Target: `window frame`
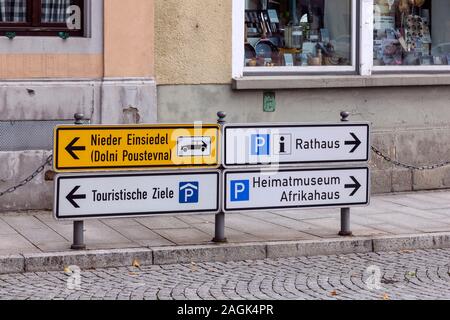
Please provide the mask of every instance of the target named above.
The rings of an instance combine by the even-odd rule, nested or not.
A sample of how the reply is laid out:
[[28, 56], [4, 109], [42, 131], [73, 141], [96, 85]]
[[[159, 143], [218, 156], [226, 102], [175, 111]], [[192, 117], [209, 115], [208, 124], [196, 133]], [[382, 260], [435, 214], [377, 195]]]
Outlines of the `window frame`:
[[81, 29], [77, 30], [72, 30], [68, 29], [65, 23], [45, 23], [41, 22], [42, 14], [42, 0], [27, 0], [27, 14], [26, 14], [28, 22], [23, 23], [21, 22], [17, 23], [11, 22], [0, 22], [0, 36], [4, 36], [9, 32], [14, 32], [18, 36], [58, 36], [58, 32], [67, 32], [72, 37], [83, 37], [85, 28], [85, 0], [72, 0], [80, 7], [81, 13]]
[[248, 67], [244, 66], [243, 59], [245, 55], [244, 43], [245, 39], [245, 1], [241, 0], [233, 0], [232, 19], [233, 32], [232, 39], [232, 78], [234, 79], [257, 76], [305, 76], [330, 75], [337, 76], [354, 75], [367, 77], [367, 76], [383, 74], [435, 74], [450, 73], [450, 65], [406, 66], [374, 66], [373, 42], [374, 22], [374, 0], [352, 0], [352, 66], [331, 67], [327, 66], [308, 67], [304, 66], [288, 67]]
[[[333, 74], [337, 73], [342, 74], [355, 74], [357, 71], [358, 60], [357, 62], [358, 50], [357, 46], [358, 28], [358, 0], [351, 0], [351, 56], [352, 64], [347, 66], [300, 66], [288, 67], [284, 66], [276, 67], [248, 67], [244, 65], [242, 57], [245, 55], [244, 45], [245, 37], [245, 1], [241, 0], [233, 0], [233, 45], [235, 46], [233, 50], [233, 63], [233, 74], [239, 74], [243, 76], [274, 75], [296, 75], [319, 74]], [[240, 59], [235, 57], [235, 52], [241, 52]], [[237, 39], [240, 39], [240, 45], [239, 43]]]
[[[373, 57], [374, 59], [373, 52], [373, 22], [372, 25], [370, 36], [372, 43], [371, 58], [371, 62], [372, 74], [404, 73], [445, 73], [450, 72], [450, 65], [429, 65], [409, 66], [405, 65], [399, 66], [377, 66], [373, 65]], [[371, 19], [374, 20], [373, 9], [374, 4], [374, 0], [370, 0], [371, 6], [372, 10], [372, 15]], [[366, 33], [363, 37], [368, 37]], [[369, 39], [364, 40], [368, 41]]]

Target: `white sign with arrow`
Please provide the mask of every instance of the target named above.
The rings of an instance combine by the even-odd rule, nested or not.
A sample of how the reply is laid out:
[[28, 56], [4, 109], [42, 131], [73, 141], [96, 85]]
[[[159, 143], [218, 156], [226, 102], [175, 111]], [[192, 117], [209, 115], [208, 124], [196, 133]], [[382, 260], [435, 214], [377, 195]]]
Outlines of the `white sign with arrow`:
[[238, 166], [260, 166], [269, 164], [276, 165], [289, 165], [315, 163], [368, 162], [370, 154], [370, 125], [366, 123], [353, 123], [349, 124], [311, 124], [291, 125], [287, 124], [229, 125], [224, 126], [224, 148], [223, 162], [225, 167], [230, 168]]
[[338, 168], [316, 169], [285, 169], [274, 172], [265, 172], [260, 170], [248, 171], [229, 170], [225, 171], [224, 184], [224, 212], [271, 210], [295, 208], [343, 207], [364, 206], [369, 204], [370, 191], [369, 184], [370, 180], [368, 167], [360, 168]]
[[74, 220], [90, 218], [121, 217], [131, 217], [163, 214], [186, 213], [215, 213], [219, 212], [220, 190], [220, 175], [218, 171], [188, 171], [184, 172], [127, 173], [121, 174], [108, 173], [98, 174], [73, 174], [57, 175], [55, 182], [55, 190], [54, 213], [56, 220]]

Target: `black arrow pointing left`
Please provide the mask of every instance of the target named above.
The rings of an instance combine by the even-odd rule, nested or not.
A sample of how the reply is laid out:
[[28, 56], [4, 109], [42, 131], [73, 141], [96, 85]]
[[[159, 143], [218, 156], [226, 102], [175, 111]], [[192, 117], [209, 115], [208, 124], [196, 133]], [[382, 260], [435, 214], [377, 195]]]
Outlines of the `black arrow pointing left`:
[[352, 145], [354, 146], [350, 153], [354, 153], [362, 143], [360, 139], [354, 133], [350, 133], [350, 134], [354, 140], [352, 141], [345, 141], [345, 145]]
[[361, 185], [354, 176], [349, 177], [351, 178], [354, 183], [355, 184], [347, 184], [345, 185], [345, 189], [354, 189], [352, 193], [349, 195], [352, 197], [358, 192], [361, 187]]
[[77, 137], [73, 139], [65, 149], [72, 157], [73, 159], [78, 160], [79, 160], [79, 158], [75, 152], [73, 151], [85, 151], [87, 147], [83, 146], [75, 146], [75, 145], [78, 141], [81, 138]]
[[80, 206], [73, 200], [77, 200], [86, 199], [86, 194], [82, 194], [76, 195], [75, 193], [79, 190], [80, 186], [76, 186], [67, 196], [66, 199], [76, 208], [80, 208]]

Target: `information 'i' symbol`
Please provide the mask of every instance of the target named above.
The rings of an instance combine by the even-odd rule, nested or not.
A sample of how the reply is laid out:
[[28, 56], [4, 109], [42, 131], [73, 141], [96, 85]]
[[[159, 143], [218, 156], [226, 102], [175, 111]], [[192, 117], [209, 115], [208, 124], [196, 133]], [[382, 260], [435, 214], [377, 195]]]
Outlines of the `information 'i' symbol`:
[[279, 142], [280, 140], [280, 149], [279, 153], [281, 154], [286, 153], [286, 147], [285, 140], [286, 140], [284, 136], [281, 136]]

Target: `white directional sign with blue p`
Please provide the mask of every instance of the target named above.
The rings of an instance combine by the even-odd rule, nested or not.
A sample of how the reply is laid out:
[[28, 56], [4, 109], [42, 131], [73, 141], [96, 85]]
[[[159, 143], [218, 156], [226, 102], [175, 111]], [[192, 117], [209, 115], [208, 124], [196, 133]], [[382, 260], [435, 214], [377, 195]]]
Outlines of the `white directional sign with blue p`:
[[258, 166], [273, 165], [290, 166], [299, 164], [337, 162], [368, 162], [370, 154], [370, 123], [337, 123], [335, 124], [279, 124], [266, 124], [251, 125], [229, 124], [224, 127], [224, 141], [223, 164], [226, 168], [242, 166]]
[[167, 214], [196, 213], [217, 213], [220, 209], [220, 171], [181, 171], [179, 172], [151, 172], [139, 173], [135, 172], [116, 174], [105, 173], [91, 174], [66, 174], [58, 175], [55, 182], [55, 191], [54, 212], [57, 220], [73, 220], [93, 218], [122, 217], [132, 217]]
[[226, 170], [224, 174], [224, 197], [223, 208], [225, 212], [272, 210], [281, 210], [291, 208], [341, 207], [360, 206], [368, 205], [370, 198], [370, 172], [367, 166], [356, 168], [329, 168], [307, 169], [282, 169], [273, 172], [256, 170]]

